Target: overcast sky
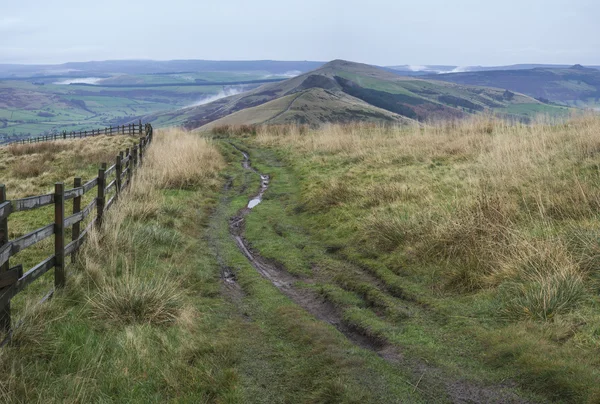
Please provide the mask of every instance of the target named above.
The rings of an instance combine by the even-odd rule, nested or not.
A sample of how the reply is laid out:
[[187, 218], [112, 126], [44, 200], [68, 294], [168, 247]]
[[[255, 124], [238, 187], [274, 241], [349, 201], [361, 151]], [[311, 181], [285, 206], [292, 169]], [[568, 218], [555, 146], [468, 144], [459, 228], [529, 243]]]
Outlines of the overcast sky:
[[0, 19], [0, 63], [47, 63], [115, 59], [157, 59], [253, 60], [258, 59], [327, 61], [338, 58], [379, 65], [424, 64], [473, 65], [502, 65], [520, 63], [600, 64], [600, 0], [300, 0], [285, 1], [267, 0], [105, 0], [101, 1], [69, 0], [2, 0]]

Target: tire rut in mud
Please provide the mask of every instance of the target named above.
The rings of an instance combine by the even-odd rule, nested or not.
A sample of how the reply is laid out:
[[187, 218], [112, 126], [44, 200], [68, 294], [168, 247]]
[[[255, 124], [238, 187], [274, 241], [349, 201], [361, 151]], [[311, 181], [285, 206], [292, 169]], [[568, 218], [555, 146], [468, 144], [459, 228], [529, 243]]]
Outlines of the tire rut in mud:
[[[281, 292], [316, 318], [333, 326], [355, 345], [375, 353], [389, 363], [409, 368], [415, 375], [420, 377], [414, 388], [437, 401], [444, 398], [431, 396], [433, 390], [445, 393], [446, 399], [453, 403], [531, 403], [512, 392], [510, 384], [486, 386], [466, 380], [454, 379], [444, 374], [441, 370], [422, 361], [405, 358], [396, 347], [384, 340], [367, 336], [361, 331], [344, 322], [342, 312], [330, 302], [310, 289], [294, 287], [295, 283], [302, 280], [288, 272], [278, 264], [269, 261], [255, 251], [244, 237], [246, 216], [260, 203], [269, 186], [270, 177], [259, 172], [252, 167], [248, 153], [233, 145], [243, 156], [242, 167], [255, 173], [261, 177], [260, 191], [237, 214], [229, 219], [229, 232], [240, 251], [263, 277], [268, 280]], [[225, 268], [222, 272], [223, 281], [230, 288], [241, 291], [235, 280], [235, 274]]]

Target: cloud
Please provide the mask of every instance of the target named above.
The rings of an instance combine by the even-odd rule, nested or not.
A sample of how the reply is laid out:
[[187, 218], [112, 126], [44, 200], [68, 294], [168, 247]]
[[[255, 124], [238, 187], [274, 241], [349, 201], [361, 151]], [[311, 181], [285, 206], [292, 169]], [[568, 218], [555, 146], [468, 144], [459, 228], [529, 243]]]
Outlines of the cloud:
[[0, 32], [6, 32], [11, 31], [24, 25], [25, 21], [23, 19], [16, 17], [0, 17]]
[[198, 106], [207, 104], [218, 100], [227, 97], [239, 94], [246, 91], [243, 85], [238, 86], [233, 86], [225, 87], [218, 93], [214, 95], [205, 97], [194, 103], [186, 107], [186, 108]]
[[[100, 78], [93, 77], [90, 77], [86, 78], [78, 78], [70, 79], [54, 82], [53, 84], [59, 85], [80, 84], [97, 84], [99, 83], [104, 79]], [[69, 70], [73, 70], [71, 69], [66, 69]]]

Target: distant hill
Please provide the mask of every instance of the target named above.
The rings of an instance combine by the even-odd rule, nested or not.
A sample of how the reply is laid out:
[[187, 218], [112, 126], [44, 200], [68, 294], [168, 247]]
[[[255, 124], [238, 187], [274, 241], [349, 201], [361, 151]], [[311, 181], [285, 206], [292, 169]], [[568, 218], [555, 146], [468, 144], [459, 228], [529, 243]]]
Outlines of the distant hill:
[[503, 89], [486, 88], [453, 84], [440, 81], [403, 77], [386, 69], [337, 59], [317, 69], [282, 82], [265, 85], [251, 91], [218, 100], [209, 104], [151, 115], [144, 118], [160, 126], [183, 125], [189, 129], [206, 128], [223, 124], [276, 124], [293, 122], [314, 125], [327, 122], [375, 121], [401, 123], [465, 117], [469, 115], [490, 111], [524, 120], [540, 112], [554, 114], [565, 113], [566, 109], [545, 104], [530, 97]]
[[[494, 66], [464, 66], [442, 65], [402, 65], [385, 67], [389, 70], [403, 75], [416, 76], [423, 76], [435, 74], [460, 73], [504, 70], [525, 70], [537, 68], [554, 69], [559, 69], [568, 68], [572, 65], [533, 64], [514, 64], [516, 65]], [[600, 70], [600, 66], [590, 66], [588, 67]]]
[[575, 65], [565, 68], [539, 68], [520, 70], [506, 70], [471, 72], [431, 75], [425, 78], [440, 80], [465, 85], [489, 86], [507, 89], [511, 91], [522, 93], [541, 100], [571, 105], [600, 105], [600, 70], [579, 65]]
[[135, 75], [144, 74], [165, 74], [195, 72], [264, 72], [274, 74], [284, 74], [292, 72], [304, 73], [322, 66], [325, 62], [305, 61], [273, 61], [269, 60], [255, 61], [222, 61], [188, 60], [155, 61], [151, 60], [117, 60], [109, 61], [73, 62], [56, 65], [34, 65], [0, 64], [0, 78], [39, 77], [49, 76], [60, 77], [94, 76], [118, 73]]

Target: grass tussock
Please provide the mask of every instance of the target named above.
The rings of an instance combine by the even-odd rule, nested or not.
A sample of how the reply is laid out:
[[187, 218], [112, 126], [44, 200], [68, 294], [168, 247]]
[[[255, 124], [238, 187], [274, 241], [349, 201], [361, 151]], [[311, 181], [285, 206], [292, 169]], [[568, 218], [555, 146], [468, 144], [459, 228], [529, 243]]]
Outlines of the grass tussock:
[[564, 246], [555, 242], [546, 242], [533, 243], [523, 242], [516, 244], [509, 255], [500, 265], [496, 272], [490, 276], [493, 282], [500, 285], [501, 314], [510, 319], [552, 320], [556, 315], [567, 313], [575, 308], [586, 299], [585, 277]]
[[11, 175], [16, 178], [21, 179], [33, 178], [39, 176], [48, 170], [48, 166], [44, 162], [40, 163], [35, 161], [21, 161], [14, 165], [11, 171]]
[[115, 325], [126, 325], [144, 323], [155, 325], [165, 325], [176, 322], [182, 309], [182, 294], [180, 285], [169, 278], [162, 278], [142, 279], [131, 274], [102, 284], [94, 295], [89, 298], [89, 302], [92, 315], [100, 321], [105, 321]]

